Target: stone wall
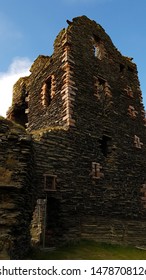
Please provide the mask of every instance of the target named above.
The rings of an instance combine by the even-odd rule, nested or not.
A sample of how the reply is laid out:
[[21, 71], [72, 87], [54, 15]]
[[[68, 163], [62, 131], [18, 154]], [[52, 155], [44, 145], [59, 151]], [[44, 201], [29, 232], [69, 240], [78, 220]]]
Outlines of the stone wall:
[[[146, 202], [146, 166], [145, 162], [146, 154], [146, 142], [144, 110], [136, 65], [132, 61], [132, 59], [121, 55], [101, 26], [83, 16], [74, 19], [69, 24], [68, 28], [61, 31], [54, 42], [54, 54], [50, 57], [39, 56], [32, 66], [30, 76], [22, 81], [18, 81], [15, 88], [15, 92], [21, 92], [21, 96], [26, 95], [23, 99], [25, 110], [24, 121], [27, 114], [27, 131], [32, 135], [34, 153], [35, 169], [34, 184], [37, 188], [37, 199], [47, 199], [47, 222], [46, 235], [48, 231], [50, 245], [82, 237], [91, 237], [100, 241], [104, 241], [124, 243], [146, 244], [145, 230]], [[22, 98], [18, 98], [19, 94], [15, 94], [15, 99], [8, 114], [9, 118], [16, 120], [15, 108], [16, 102], [19, 109], [22, 110]]]
[[[60, 122], [60, 127], [55, 125], [52, 121], [51, 114], [52, 107], [47, 108], [46, 115], [49, 117], [46, 124], [46, 118], [41, 118], [41, 125], [44, 129], [33, 130], [34, 145], [36, 150], [37, 176], [37, 182], [41, 189], [44, 185], [44, 173], [56, 175], [57, 179], [56, 192], [48, 192], [48, 197], [56, 197], [60, 202], [60, 224], [58, 227], [58, 232], [65, 236], [65, 239], [79, 237], [82, 233], [83, 217], [87, 217], [87, 224], [90, 223], [91, 217], [96, 221], [99, 219], [107, 221], [107, 216], [113, 225], [113, 219], [119, 219], [119, 226], [130, 221], [133, 223], [133, 242], [138, 242], [136, 221], [142, 220], [143, 225], [145, 222], [145, 200], [143, 188], [145, 181], [145, 166], [146, 142], [144, 122], [144, 111], [137, 73], [136, 65], [130, 59], [121, 55], [101, 26], [90, 20], [85, 17], [81, 17], [73, 20], [66, 31], [67, 32], [59, 34], [60, 44], [58, 49], [59, 59], [54, 55], [54, 63], [61, 70], [57, 72], [59, 77], [66, 75], [62, 70], [69, 71], [67, 75], [70, 79], [65, 82], [62, 77], [62, 87], [56, 86], [58, 96], [62, 97], [62, 91], [67, 85], [70, 95], [69, 100], [67, 90], [64, 97], [68, 106], [72, 105], [72, 111], [70, 111], [70, 118], [75, 121], [68, 128], [67, 124], [68, 116], [66, 119], [66, 123]], [[102, 58], [95, 57], [93, 45], [93, 41], [98, 37], [104, 43], [104, 54]], [[60, 119], [59, 112], [64, 106], [61, 100], [58, 99], [59, 105], [59, 111], [57, 102], [52, 105], [54, 110], [55, 118]], [[98, 168], [98, 176], [93, 176], [93, 164]], [[142, 228], [139, 228], [139, 236], [142, 236], [142, 242], [145, 242]], [[59, 44], [58, 37], [56, 44]], [[63, 42], [62, 38], [67, 38]], [[63, 56], [63, 61], [59, 58]], [[32, 91], [36, 90], [32, 86]], [[99, 88], [104, 86], [104, 90]], [[39, 96], [39, 92], [35, 96]], [[98, 228], [100, 232], [99, 223]]]
[[[116, 231], [116, 227], [121, 228], [121, 240], [115, 236], [115, 242], [130, 243], [130, 238], [129, 234], [132, 228], [132, 233], [133, 237], [131, 243], [139, 243], [146, 244], [145, 235], [143, 230], [145, 223], [145, 209], [143, 203], [141, 190], [144, 180], [144, 175], [143, 167], [140, 163], [135, 166], [135, 159], [126, 158], [124, 154], [120, 161], [117, 154], [117, 150], [114, 143], [114, 148], [110, 155], [102, 162], [102, 173], [105, 176], [95, 180], [92, 176], [92, 162], [95, 161], [101, 162], [99, 155], [100, 147], [96, 152], [96, 147], [100, 146], [98, 138], [69, 131], [52, 131], [44, 133], [39, 138], [37, 134], [33, 134], [35, 154], [38, 156], [35, 158], [36, 164], [36, 179], [39, 190], [40, 199], [43, 195], [49, 199], [55, 198], [60, 206], [59, 211], [59, 217], [55, 224], [55, 228], [49, 227], [54, 231], [56, 243], [87, 236], [89, 232], [88, 228], [90, 228], [90, 237], [95, 236], [96, 231], [96, 240], [105, 239], [111, 241], [113, 235], [111, 228]], [[50, 174], [57, 177], [56, 182], [56, 190], [43, 191], [44, 187], [44, 174]], [[126, 233], [127, 238], [125, 240], [122, 233], [126, 223], [128, 229]], [[53, 212], [48, 210], [47, 216], [51, 217]], [[107, 230], [106, 237], [102, 237], [102, 233]], [[104, 157], [101, 152], [101, 159]], [[102, 221], [101, 224], [96, 221]], [[125, 158], [127, 162], [125, 165]], [[108, 219], [108, 226], [106, 224]]]
[[81, 233], [81, 238], [88, 239], [92, 239], [97, 241], [98, 242], [102, 242], [114, 244], [119, 244], [137, 246], [146, 246], [146, 240], [145, 235], [146, 229], [146, 225], [145, 218], [142, 222], [141, 220], [121, 219], [111, 218], [111, 219], [104, 217], [104, 218], [100, 216], [95, 219], [93, 216], [88, 216], [90, 217], [83, 218], [82, 222]]
[[9, 258], [15, 259], [24, 257], [28, 251], [30, 244], [30, 231], [29, 226], [32, 216], [34, 204], [35, 197], [31, 196], [34, 194], [33, 183], [32, 174], [33, 176], [33, 155], [31, 142], [31, 138], [25, 131], [22, 127], [4, 119], [1, 119], [0, 122], [0, 259], [5, 259]]

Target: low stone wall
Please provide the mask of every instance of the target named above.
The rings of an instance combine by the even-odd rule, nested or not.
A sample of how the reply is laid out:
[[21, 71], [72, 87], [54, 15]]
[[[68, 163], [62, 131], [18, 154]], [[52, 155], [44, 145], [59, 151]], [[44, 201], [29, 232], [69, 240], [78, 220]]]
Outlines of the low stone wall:
[[12, 122], [5, 120], [0, 120], [0, 259], [19, 259], [24, 257], [28, 250], [30, 245], [30, 232], [29, 227], [32, 215], [33, 207], [33, 196], [32, 198], [33, 190], [32, 174], [33, 164], [33, 155], [31, 145], [31, 137], [26, 134], [25, 130], [21, 127], [12, 123]]
[[109, 219], [102, 217], [96, 217], [96, 218], [89, 216], [90, 217], [82, 218], [81, 227], [81, 238], [92, 239], [93, 239], [99, 242], [104, 242], [108, 243], [117, 244], [137, 246], [146, 246], [146, 221], [134, 220], [125, 220], [113, 218], [114, 219]]

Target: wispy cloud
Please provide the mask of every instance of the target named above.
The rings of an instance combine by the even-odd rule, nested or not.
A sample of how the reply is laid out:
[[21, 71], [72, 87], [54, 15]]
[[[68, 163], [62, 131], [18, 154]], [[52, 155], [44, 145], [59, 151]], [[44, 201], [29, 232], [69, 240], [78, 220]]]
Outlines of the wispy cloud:
[[7, 71], [5, 72], [0, 72], [0, 115], [5, 117], [6, 116], [6, 112], [11, 105], [12, 101], [12, 96], [13, 86], [16, 81], [21, 77], [27, 76], [31, 74], [30, 73], [29, 70], [32, 63], [28, 58], [15, 58], [12, 62]]

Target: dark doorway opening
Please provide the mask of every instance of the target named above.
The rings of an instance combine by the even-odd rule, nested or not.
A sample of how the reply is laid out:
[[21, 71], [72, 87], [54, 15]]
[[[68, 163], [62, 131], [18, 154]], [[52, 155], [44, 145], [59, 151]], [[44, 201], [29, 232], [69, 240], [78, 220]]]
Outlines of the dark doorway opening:
[[45, 218], [44, 236], [43, 247], [54, 247], [56, 242], [56, 237], [60, 232], [59, 227], [60, 229], [60, 216], [59, 218], [60, 210], [60, 205], [59, 201], [55, 198], [51, 197], [47, 197], [46, 209]]

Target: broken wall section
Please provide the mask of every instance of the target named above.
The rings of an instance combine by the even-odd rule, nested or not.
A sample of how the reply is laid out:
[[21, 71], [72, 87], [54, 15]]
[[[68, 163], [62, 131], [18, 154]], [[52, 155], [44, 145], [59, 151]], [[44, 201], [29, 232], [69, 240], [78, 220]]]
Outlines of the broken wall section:
[[17, 123], [21, 125], [26, 128], [27, 127], [28, 119], [27, 115], [28, 111], [28, 104], [29, 98], [27, 89], [27, 85], [28, 77], [23, 77], [25, 78], [20, 78], [13, 87], [13, 96], [12, 105], [9, 109], [7, 113], [7, 119], [8, 119]]
[[32, 175], [33, 171], [33, 156], [31, 142], [31, 138], [25, 131], [22, 127], [2, 118], [0, 121], [0, 259], [19, 259], [23, 258], [28, 251], [30, 246], [30, 233], [29, 226], [32, 215], [34, 199], [33, 196], [33, 192], [34, 192]]

